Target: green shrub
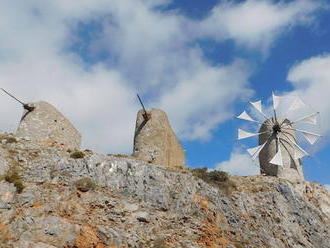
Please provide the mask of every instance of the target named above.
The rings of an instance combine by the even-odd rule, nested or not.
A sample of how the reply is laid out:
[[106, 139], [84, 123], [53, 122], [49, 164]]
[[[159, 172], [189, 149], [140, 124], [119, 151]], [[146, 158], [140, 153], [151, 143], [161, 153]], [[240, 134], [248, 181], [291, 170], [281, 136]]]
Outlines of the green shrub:
[[87, 192], [87, 191], [95, 189], [96, 185], [95, 182], [93, 182], [90, 178], [86, 177], [87, 178], [83, 178], [78, 180], [74, 183], [78, 190], [82, 191], [83, 192]]
[[10, 137], [6, 138], [6, 143], [17, 143], [17, 139], [14, 137]]
[[10, 134], [0, 134], [0, 141], [3, 141], [3, 139], [5, 143], [16, 143], [18, 142], [16, 138]]
[[197, 169], [192, 169], [192, 174], [196, 177], [200, 178], [201, 179], [207, 183], [217, 187], [222, 190], [225, 194], [230, 194], [234, 189], [235, 191], [236, 187], [235, 183], [231, 181], [228, 173], [223, 171], [214, 170], [212, 171], [208, 171], [207, 168], [195, 168]]
[[211, 182], [215, 183], [220, 182], [225, 182], [229, 180], [229, 176], [227, 172], [215, 170], [213, 171], [207, 171], [207, 168], [197, 168], [192, 170], [193, 174], [206, 182], [211, 183]]
[[19, 174], [18, 174], [17, 170], [13, 169], [8, 172], [4, 176], [5, 181], [10, 182], [8, 183], [13, 183], [16, 188], [17, 192], [20, 193], [22, 192], [25, 186], [24, 185]]
[[79, 159], [84, 158], [85, 157], [85, 153], [81, 151], [76, 151], [72, 153], [71, 152], [70, 158]]

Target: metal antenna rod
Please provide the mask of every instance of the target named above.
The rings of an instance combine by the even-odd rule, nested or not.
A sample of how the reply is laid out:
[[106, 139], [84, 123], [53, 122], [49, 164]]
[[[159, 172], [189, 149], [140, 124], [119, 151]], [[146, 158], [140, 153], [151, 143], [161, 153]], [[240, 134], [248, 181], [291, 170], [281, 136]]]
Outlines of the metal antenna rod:
[[2, 88], [0, 89], [3, 91], [8, 95], [23, 105], [23, 106], [26, 105], [26, 104], [21, 101], [11, 94], [4, 89]]
[[146, 120], [150, 119], [148, 117], [148, 115], [145, 108], [143, 103], [139, 95], [137, 94], [138, 99], [142, 107], [144, 112], [143, 116]]
[[35, 107], [32, 107], [25, 103], [24, 103], [11, 94], [4, 89], [2, 87], [1, 90], [14, 99], [18, 102], [23, 105], [23, 108], [29, 111], [33, 111]]

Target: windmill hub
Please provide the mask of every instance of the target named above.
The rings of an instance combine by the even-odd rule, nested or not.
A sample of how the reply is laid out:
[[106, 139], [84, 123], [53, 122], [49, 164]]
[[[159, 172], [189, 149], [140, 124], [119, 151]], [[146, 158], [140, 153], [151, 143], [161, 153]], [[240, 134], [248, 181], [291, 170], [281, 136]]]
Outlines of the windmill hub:
[[279, 124], [275, 124], [273, 127], [273, 133], [277, 133], [276, 134], [280, 132], [281, 132], [281, 126]]

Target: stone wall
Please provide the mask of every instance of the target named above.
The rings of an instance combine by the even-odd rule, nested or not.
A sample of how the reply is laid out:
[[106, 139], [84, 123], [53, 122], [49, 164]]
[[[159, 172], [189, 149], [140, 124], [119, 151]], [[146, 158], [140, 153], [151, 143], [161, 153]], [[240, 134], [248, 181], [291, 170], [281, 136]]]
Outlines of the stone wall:
[[183, 168], [185, 163], [185, 153], [171, 127], [167, 116], [164, 111], [157, 109], [153, 109], [147, 113], [149, 118], [147, 121], [143, 116], [144, 111], [140, 110], [137, 115], [134, 143], [133, 155], [137, 158], [148, 162], [174, 168]]
[[[294, 159], [294, 154], [295, 148], [292, 142], [296, 142], [295, 131], [285, 129], [285, 133], [281, 132], [278, 134], [280, 139], [279, 146], [281, 150], [282, 154], [283, 163], [283, 167], [269, 163], [277, 152], [277, 142], [275, 136], [271, 136], [267, 144], [260, 153], [259, 157], [261, 173], [272, 176], [276, 176], [281, 178], [285, 178], [291, 180], [304, 180], [304, 177], [302, 168], [302, 164], [300, 159]], [[272, 120], [270, 119], [265, 121], [258, 132], [272, 131]], [[259, 135], [259, 145], [263, 144], [269, 138], [269, 133]], [[290, 124], [289, 120], [278, 119], [279, 124], [280, 123], [284, 122], [286, 128], [293, 128]]]
[[60, 145], [65, 146], [71, 149], [80, 149], [81, 145], [81, 135], [68, 119], [65, 118], [55, 107], [50, 104], [46, 102], [40, 101], [42, 102], [29, 103], [29, 106], [33, 106], [34, 110], [29, 112], [25, 110], [16, 133], [17, 137], [23, 137], [35, 142], [42, 142], [46, 144], [56, 144]]

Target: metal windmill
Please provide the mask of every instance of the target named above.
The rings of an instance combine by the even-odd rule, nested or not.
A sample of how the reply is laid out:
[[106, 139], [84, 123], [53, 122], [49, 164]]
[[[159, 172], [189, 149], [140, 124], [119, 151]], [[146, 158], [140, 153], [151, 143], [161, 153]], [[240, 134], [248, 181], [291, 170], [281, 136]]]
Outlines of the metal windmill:
[[[259, 124], [261, 125], [257, 133], [248, 132], [242, 129], [238, 129], [238, 140], [256, 136], [259, 136], [259, 146], [247, 149], [253, 160], [259, 159], [261, 173], [269, 175], [292, 179], [303, 179], [303, 175], [301, 158], [309, 155], [298, 143], [297, 134], [302, 135], [311, 146], [322, 136], [320, 134], [310, 131], [311, 127], [316, 125], [318, 121], [319, 112], [315, 112], [307, 114], [303, 111], [306, 105], [299, 97], [295, 97], [288, 101], [285, 97], [272, 95], [273, 102], [272, 113], [270, 116], [263, 111], [261, 101], [250, 102], [254, 116], [244, 111], [236, 118]], [[280, 116], [278, 110], [281, 104], [284, 111]], [[298, 113], [292, 122], [288, 116], [294, 116], [294, 112]], [[299, 128], [299, 124], [304, 124], [304, 129]], [[258, 121], [258, 116], [263, 117], [262, 121]]]

